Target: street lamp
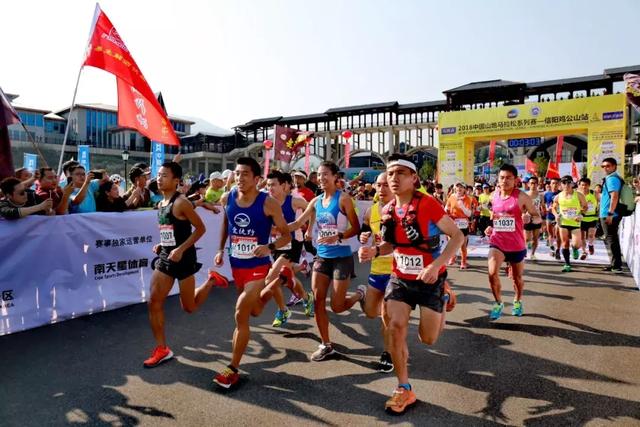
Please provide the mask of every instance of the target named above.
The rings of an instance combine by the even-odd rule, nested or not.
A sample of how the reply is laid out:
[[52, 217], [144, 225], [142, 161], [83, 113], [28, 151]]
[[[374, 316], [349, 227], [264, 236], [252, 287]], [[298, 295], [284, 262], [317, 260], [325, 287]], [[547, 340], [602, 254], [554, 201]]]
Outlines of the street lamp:
[[[121, 154], [123, 162], [124, 162], [124, 177], [125, 183], [128, 181], [127, 172], [127, 162], [129, 158], [129, 154], [130, 154], [128, 150], [124, 150]], [[125, 186], [126, 189], [127, 185], [127, 184], [126, 183]]]

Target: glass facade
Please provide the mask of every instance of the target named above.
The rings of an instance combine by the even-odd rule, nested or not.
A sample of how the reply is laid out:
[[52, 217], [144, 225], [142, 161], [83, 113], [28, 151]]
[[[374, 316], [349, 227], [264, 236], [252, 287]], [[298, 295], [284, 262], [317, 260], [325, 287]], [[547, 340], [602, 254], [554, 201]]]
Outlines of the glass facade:
[[186, 131], [186, 127], [185, 123], [173, 121], [174, 120], [170, 120], [171, 124], [173, 128], [176, 132], [180, 132], [185, 133]]
[[108, 131], [110, 129], [117, 126], [117, 115], [115, 112], [111, 112], [96, 110], [86, 110], [85, 114], [86, 122], [86, 139], [89, 144], [96, 147], [107, 148], [112, 148], [111, 135]]
[[17, 112], [22, 122], [27, 126], [31, 126], [42, 127], [43, 125], [43, 114], [39, 113], [25, 112]]

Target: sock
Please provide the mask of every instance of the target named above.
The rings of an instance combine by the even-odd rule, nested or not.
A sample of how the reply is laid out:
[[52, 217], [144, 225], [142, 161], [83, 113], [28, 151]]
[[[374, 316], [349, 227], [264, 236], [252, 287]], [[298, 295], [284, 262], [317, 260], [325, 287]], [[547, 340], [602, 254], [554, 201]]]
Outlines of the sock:
[[570, 250], [568, 249], [564, 249], [563, 247], [562, 252], [562, 254], [565, 260], [565, 264], [569, 265], [570, 263]]
[[404, 384], [399, 384], [398, 387], [401, 387], [407, 390], [407, 391], [411, 391], [411, 385], [408, 383]]
[[238, 373], [238, 369], [229, 364], [229, 365], [226, 366], [230, 369], [235, 373]]

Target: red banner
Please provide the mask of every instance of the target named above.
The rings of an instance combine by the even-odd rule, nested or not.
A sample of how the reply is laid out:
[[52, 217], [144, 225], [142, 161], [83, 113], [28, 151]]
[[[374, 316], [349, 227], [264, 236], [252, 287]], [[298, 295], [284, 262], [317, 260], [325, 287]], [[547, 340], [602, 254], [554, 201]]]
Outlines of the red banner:
[[490, 141], [489, 156], [489, 167], [492, 168], [493, 168], [493, 164], [495, 157], [496, 140], [492, 140]]
[[557, 138], [556, 148], [555, 155], [555, 161], [556, 165], [560, 165], [562, 158], [562, 150], [563, 146], [564, 138], [561, 134]]
[[555, 178], [560, 179], [560, 177], [557, 163], [550, 160], [548, 166], [546, 176], [547, 179]]
[[533, 161], [528, 158], [526, 158], [526, 164], [525, 169], [526, 167], [526, 172], [530, 173], [530, 174], [538, 176], [537, 175], [537, 165]]
[[[102, 69], [116, 76], [118, 81], [118, 95], [125, 92], [132, 93], [131, 87], [137, 92], [136, 100], [141, 99], [144, 104], [144, 108], [148, 117], [160, 115], [169, 126], [164, 132], [164, 127], [146, 127], [140, 124], [141, 120], [131, 121], [131, 114], [130, 95], [124, 100], [119, 100], [119, 107], [124, 106], [129, 108], [126, 116], [122, 117], [120, 111], [118, 117], [118, 125], [130, 127], [126, 123], [138, 123], [134, 128], [149, 138], [161, 143], [171, 145], [180, 145], [179, 139], [173, 130], [166, 115], [128, 49], [115, 28], [104, 12], [96, 4], [96, 10], [86, 57], [84, 65], [91, 66]], [[124, 86], [128, 86], [127, 91], [120, 89]], [[144, 133], [141, 129], [145, 129]]]
[[579, 173], [577, 165], [573, 159], [572, 160], [571, 175], [575, 182], [576, 181], [577, 182], [580, 178], [580, 173]]
[[275, 125], [275, 145], [274, 160], [279, 160], [286, 163], [290, 163], [296, 151], [296, 142], [301, 131], [283, 126]]

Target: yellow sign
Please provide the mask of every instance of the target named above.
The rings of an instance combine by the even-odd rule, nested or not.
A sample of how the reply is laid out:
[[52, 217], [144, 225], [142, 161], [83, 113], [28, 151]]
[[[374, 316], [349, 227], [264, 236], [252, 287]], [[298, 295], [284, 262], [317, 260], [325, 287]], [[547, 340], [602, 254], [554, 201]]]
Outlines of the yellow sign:
[[473, 147], [475, 142], [513, 138], [584, 134], [588, 135], [588, 175], [594, 179], [598, 179], [602, 172], [594, 167], [605, 157], [615, 157], [621, 169], [624, 161], [624, 148], [627, 120], [626, 98], [624, 94], [611, 95], [540, 103], [532, 103], [483, 109], [446, 112], [440, 114], [438, 119], [439, 133], [439, 169], [441, 179], [447, 186], [459, 178], [470, 183], [473, 179], [474, 152]]

